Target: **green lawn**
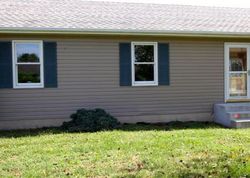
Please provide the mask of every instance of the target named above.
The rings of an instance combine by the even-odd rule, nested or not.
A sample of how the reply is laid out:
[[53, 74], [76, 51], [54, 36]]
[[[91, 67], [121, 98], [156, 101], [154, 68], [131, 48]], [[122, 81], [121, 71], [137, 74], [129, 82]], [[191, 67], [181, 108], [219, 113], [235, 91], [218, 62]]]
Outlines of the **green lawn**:
[[174, 123], [167, 125], [126, 125], [117, 130], [93, 133], [64, 133], [57, 129], [45, 129], [24, 131], [6, 132], [0, 132], [0, 177], [104, 177], [210, 177], [250, 177], [250, 129], [243, 129], [239, 130], [222, 128], [213, 124], [189, 123]]

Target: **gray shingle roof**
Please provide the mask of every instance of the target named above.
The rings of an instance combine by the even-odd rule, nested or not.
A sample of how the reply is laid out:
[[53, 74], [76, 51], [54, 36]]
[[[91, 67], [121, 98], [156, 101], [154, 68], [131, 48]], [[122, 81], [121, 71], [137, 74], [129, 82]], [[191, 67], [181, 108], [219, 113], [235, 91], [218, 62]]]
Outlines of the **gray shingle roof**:
[[250, 34], [250, 9], [242, 8], [203, 7], [195, 6], [174, 5], [154, 4], [123, 3], [111, 2], [102, 2], [78, 0], [0, 0], [0, 30], [19, 29], [58, 31], [73, 31], [118, 32], [144, 32], [167, 33], [173, 32], [182, 33], [199, 33], [232, 34]]

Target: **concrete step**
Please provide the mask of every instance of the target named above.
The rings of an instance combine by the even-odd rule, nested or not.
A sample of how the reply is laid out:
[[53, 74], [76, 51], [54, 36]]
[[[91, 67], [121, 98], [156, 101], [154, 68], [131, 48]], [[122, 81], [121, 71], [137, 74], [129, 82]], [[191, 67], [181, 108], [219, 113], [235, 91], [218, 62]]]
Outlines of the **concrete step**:
[[222, 104], [215, 104], [214, 107], [214, 118], [215, 122], [225, 126], [227, 127], [236, 128], [249, 128], [250, 126], [250, 103], [224, 103]]
[[218, 106], [225, 109], [225, 110], [230, 112], [231, 110], [231, 112], [238, 111], [249, 111], [250, 113], [250, 103], [228, 103], [224, 104], [218, 104]]
[[236, 120], [231, 120], [231, 124], [233, 128], [250, 128], [250, 118], [246, 119]]
[[245, 119], [250, 118], [250, 111], [235, 111], [231, 112], [226, 112], [229, 116], [230, 119], [234, 119], [238, 120], [241, 119]]

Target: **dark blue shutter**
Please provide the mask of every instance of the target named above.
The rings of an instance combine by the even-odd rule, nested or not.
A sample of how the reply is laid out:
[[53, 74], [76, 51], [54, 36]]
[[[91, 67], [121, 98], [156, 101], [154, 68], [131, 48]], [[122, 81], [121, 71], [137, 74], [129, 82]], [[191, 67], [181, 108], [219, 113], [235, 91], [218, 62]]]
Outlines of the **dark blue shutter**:
[[131, 74], [131, 44], [129, 43], [120, 43], [119, 48], [120, 66], [120, 86], [131, 86], [132, 81]]
[[12, 43], [10, 42], [0, 42], [0, 88], [13, 88], [13, 80], [12, 63]]
[[43, 43], [44, 57], [44, 84], [45, 88], [56, 88], [57, 86], [57, 46], [56, 42], [45, 42]]
[[159, 85], [169, 85], [169, 74], [169, 44], [163, 43], [159, 43], [158, 46], [158, 71]]

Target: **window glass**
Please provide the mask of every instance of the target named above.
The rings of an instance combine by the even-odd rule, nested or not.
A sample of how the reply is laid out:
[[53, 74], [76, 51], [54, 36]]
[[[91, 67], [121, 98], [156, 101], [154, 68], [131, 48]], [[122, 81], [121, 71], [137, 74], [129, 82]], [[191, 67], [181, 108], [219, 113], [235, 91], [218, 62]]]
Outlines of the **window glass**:
[[135, 81], [154, 81], [154, 65], [152, 64], [139, 64], [141, 65], [135, 64]]
[[135, 45], [134, 50], [135, 48], [135, 62], [153, 62], [154, 60], [154, 46], [152, 45]]
[[229, 78], [230, 92], [230, 96], [247, 96], [247, 74], [245, 73], [234, 73], [230, 74]]
[[230, 48], [230, 71], [246, 71], [247, 69], [247, 49], [245, 48]]
[[25, 43], [19, 43], [17, 44], [16, 45], [16, 50], [17, 62], [39, 62], [40, 60], [40, 48], [39, 44]]
[[18, 65], [18, 83], [40, 83], [40, 65]]

